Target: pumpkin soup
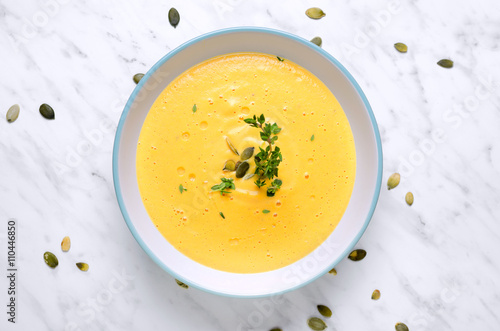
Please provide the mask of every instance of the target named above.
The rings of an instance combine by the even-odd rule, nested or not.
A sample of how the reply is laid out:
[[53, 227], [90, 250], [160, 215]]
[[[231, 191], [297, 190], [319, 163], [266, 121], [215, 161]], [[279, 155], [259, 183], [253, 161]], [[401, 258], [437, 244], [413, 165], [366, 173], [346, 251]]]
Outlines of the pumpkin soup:
[[[138, 142], [136, 164], [139, 188], [144, 205], [153, 223], [170, 244], [190, 258], [206, 266], [223, 271], [242, 273], [265, 272], [286, 266], [304, 257], [320, 245], [334, 230], [347, 207], [354, 185], [356, 161], [353, 136], [347, 119], [339, 103], [327, 87], [311, 73], [291, 61], [260, 53], [233, 53], [210, 59], [188, 70], [171, 82], [155, 101], [143, 125]], [[263, 174], [264, 154], [258, 154], [267, 149], [277, 153], [281, 161], [267, 166], [276, 167], [277, 173], [266, 178]], [[267, 126], [273, 132], [267, 136], [264, 130]], [[257, 120], [256, 125], [251, 124], [254, 114]], [[274, 188], [275, 179], [282, 185]]]

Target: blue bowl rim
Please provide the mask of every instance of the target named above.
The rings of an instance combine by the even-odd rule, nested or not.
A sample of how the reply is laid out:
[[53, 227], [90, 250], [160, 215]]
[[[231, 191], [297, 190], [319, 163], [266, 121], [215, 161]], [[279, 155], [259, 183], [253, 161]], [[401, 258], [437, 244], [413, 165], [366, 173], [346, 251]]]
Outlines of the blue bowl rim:
[[193, 44], [201, 41], [207, 38], [225, 34], [240, 32], [249, 32], [268, 33], [288, 38], [312, 48], [321, 54], [337, 66], [355, 88], [363, 103], [369, 115], [373, 129], [376, 141], [378, 162], [376, 187], [369, 211], [362, 228], [359, 232], [353, 239], [346, 250], [333, 262], [327, 270], [333, 268], [350, 253], [366, 230], [374, 213], [378, 200], [381, 187], [383, 164], [382, 147], [380, 135], [375, 117], [368, 101], [361, 88], [347, 69], [335, 58], [326, 51], [307, 40], [303, 38], [290, 33], [274, 29], [259, 27], [234, 27], [217, 30], [203, 34], [188, 41], [182, 44], [162, 57], [144, 76], [134, 89], [125, 106], [119, 121], [114, 141], [112, 164], [113, 178], [116, 197], [122, 214], [131, 233], [142, 248], [156, 264], [179, 280], [193, 287], [213, 294], [235, 298], [257, 298], [283, 294], [295, 290], [312, 282], [325, 274], [319, 274], [307, 281], [279, 292], [265, 294], [251, 295], [242, 295], [219, 292], [208, 289], [184, 279], [181, 275], [177, 274], [157, 258], [154, 252], [152, 252], [140, 236], [134, 226], [129, 216], [124, 203], [121, 191], [118, 172], [118, 162], [119, 146], [123, 130], [123, 126], [132, 105], [141, 88], [154, 72], [173, 56]]

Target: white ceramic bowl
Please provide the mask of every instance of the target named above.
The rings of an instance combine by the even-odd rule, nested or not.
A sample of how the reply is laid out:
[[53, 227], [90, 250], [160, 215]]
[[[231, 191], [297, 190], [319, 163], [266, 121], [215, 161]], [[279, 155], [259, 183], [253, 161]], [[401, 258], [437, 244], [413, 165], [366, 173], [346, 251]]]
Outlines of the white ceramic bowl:
[[[351, 251], [367, 227], [376, 205], [380, 190], [382, 170], [382, 154], [380, 138], [376, 122], [368, 102], [360, 88], [348, 71], [335, 59], [325, 51], [308, 41], [287, 33], [270, 29], [241, 27], [221, 30], [200, 36], [180, 46], [165, 56], [149, 70], [134, 90], [125, 107], [117, 129], [113, 154], [113, 170], [115, 190], [122, 213], [130, 230], [140, 245], [156, 263], [176, 278], [192, 286], [217, 294], [240, 297], [256, 297], [282, 293], [303, 286], [329, 271]], [[222, 54], [245, 51], [260, 52], [276, 55], [292, 61], [305, 68], [315, 75], [333, 92], [347, 115], [355, 140], [357, 167], [354, 189], [346, 211], [337, 227], [322, 245], [306, 257], [288, 266], [264, 273], [242, 274], [219, 271], [197, 263], [176, 250], [158, 231], [149, 217], [141, 200], [136, 175], [136, 147], [141, 128], [150, 108], [158, 96], [170, 82], [184, 71], [205, 60]]]

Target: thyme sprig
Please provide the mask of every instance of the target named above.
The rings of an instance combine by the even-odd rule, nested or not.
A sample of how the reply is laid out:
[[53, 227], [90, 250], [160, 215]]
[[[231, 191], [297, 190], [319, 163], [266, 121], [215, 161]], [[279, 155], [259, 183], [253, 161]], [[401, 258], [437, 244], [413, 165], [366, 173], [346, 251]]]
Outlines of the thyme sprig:
[[282, 184], [282, 182], [280, 179], [276, 178], [267, 189], [267, 196], [269, 196], [271, 197], [275, 195], [276, 191], [280, 189]]
[[227, 190], [231, 189], [235, 190], [235, 186], [232, 178], [227, 178], [221, 177], [221, 183], [213, 186], [211, 188], [212, 191], [218, 191], [222, 194], [221, 195], [225, 193], [231, 193], [231, 192]]
[[[260, 134], [261, 140], [268, 143], [265, 149], [259, 146], [260, 151], [254, 157], [256, 165], [255, 173], [258, 177], [255, 182], [255, 183], [259, 188], [265, 185], [267, 180], [272, 180], [276, 177], [278, 177], [278, 167], [283, 158], [279, 147], [274, 145], [276, 142], [281, 129], [276, 123], [271, 124], [266, 122], [265, 116], [262, 113], [258, 118], [255, 114], [252, 119], [251, 117], [243, 120], [252, 127], [260, 129]], [[282, 181], [276, 178], [267, 189], [267, 196], [274, 196], [277, 190], [281, 187]]]

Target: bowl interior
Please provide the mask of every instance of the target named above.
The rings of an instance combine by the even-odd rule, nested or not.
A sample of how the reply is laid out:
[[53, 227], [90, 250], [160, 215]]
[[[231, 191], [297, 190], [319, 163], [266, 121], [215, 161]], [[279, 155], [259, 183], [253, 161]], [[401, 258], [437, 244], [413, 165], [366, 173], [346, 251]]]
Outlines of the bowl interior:
[[[213, 32], [190, 41], [171, 52], [154, 65], [139, 83], [127, 103], [117, 130], [113, 159], [113, 169], [116, 194], [126, 222], [138, 242], [155, 262], [178, 279], [190, 285], [219, 294], [242, 297], [254, 297], [281, 293], [303, 285], [327, 272], [349, 253], [367, 227], [376, 204], [380, 189], [382, 165], [381, 144], [376, 123], [367, 100], [359, 87], [347, 70], [325, 51], [306, 40], [283, 32], [257, 28], [236, 28]], [[183, 72], [202, 61], [218, 55], [243, 51], [273, 54], [290, 60], [305, 68], [318, 77], [333, 92], [347, 115], [355, 140], [357, 167], [354, 188], [348, 207], [338, 226], [322, 245], [306, 257], [284, 268], [262, 273], [248, 274], [229, 273], [209, 268], [188, 258], [178, 251], [160, 234], [149, 217], [141, 201], [136, 174], [136, 147], [141, 128], [150, 108], [158, 96], [171, 81]]]

